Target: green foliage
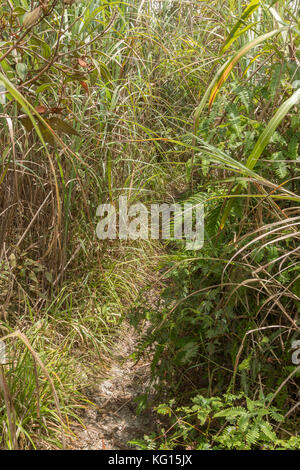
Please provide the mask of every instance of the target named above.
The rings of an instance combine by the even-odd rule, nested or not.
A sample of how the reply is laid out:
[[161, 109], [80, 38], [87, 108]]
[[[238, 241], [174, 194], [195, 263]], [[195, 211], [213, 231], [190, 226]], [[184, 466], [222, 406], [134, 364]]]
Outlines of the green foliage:
[[[163, 261], [165, 287], [162, 291], [162, 302], [151, 306], [141, 300], [133, 312], [132, 320], [137, 326], [146, 317], [149, 327], [136, 351], [137, 357], [147, 350], [152, 354], [152, 372], [158, 392], [175, 399], [174, 406], [187, 403], [188, 397], [199, 391], [207, 398], [220, 395], [229, 390], [240, 390], [253, 400], [263, 388], [265, 395], [270, 394], [281, 413], [290, 416], [291, 422], [282, 424], [296, 433], [295, 414], [298, 390], [292, 377], [299, 374], [291, 362], [290, 341], [299, 335], [299, 277], [298, 246], [299, 194], [298, 189], [299, 91], [294, 79], [300, 70], [290, 65], [300, 59], [297, 50], [287, 46], [287, 31], [282, 29], [275, 31], [273, 17], [283, 25], [290, 18], [290, 34], [295, 45], [300, 43], [293, 9], [281, 1], [272, 9], [265, 3], [249, 2], [243, 12], [231, 4], [236, 20], [233, 24], [224, 21], [227, 34], [217, 60], [218, 69], [208, 69], [209, 78], [200, 94], [200, 102], [195, 109], [192, 140], [188, 133], [177, 144], [178, 151], [182, 146], [189, 152], [186, 164], [186, 177], [190, 185], [183, 200], [194, 204], [203, 203], [205, 208], [205, 244], [199, 252], [186, 252], [180, 242]], [[232, 417], [234, 423], [212, 440], [225, 448], [286, 447], [265, 419], [276, 411], [267, 406], [267, 415], [262, 410], [254, 418], [249, 408], [233, 408], [216, 418]], [[186, 424], [177, 422], [175, 429], [180, 428], [186, 447]], [[238, 421], [244, 434], [235, 434]], [[230, 58], [223, 54], [231, 48]], [[204, 446], [210, 445], [210, 441], [205, 441]]]
[[[13, 448], [16, 443], [9, 429], [12, 424], [17, 425], [20, 448], [61, 445], [54, 436], [58, 425], [66, 427], [77, 405], [73, 400], [87, 370], [108, 355], [115, 331], [131, 306], [131, 320], [142, 333], [135, 355], [151, 354], [153, 381], [162, 402], [170, 398], [171, 404], [161, 405], [158, 411], [172, 418], [176, 409], [184, 418], [174, 428], [182, 445], [204, 448], [296, 448], [299, 443], [294, 422], [298, 391], [295, 380], [300, 374], [291, 362], [290, 344], [299, 334], [300, 276], [299, 261], [299, 26], [297, 20], [299, 1], [199, 2], [166, 1], [88, 2], [32, 2], [13, 0], [0, 3], [0, 149], [0, 275], [1, 335], [19, 329], [25, 332], [50, 371], [62, 405], [63, 420], [55, 413], [48, 383], [40, 373], [37, 383], [31, 355], [20, 347], [14, 363], [3, 366], [16, 411], [14, 424], [7, 407], [0, 410], [1, 447]], [[121, 193], [131, 200], [151, 203], [175, 200], [205, 205], [205, 244], [201, 252], [186, 251], [183, 242], [171, 241], [163, 250], [157, 241], [138, 241], [129, 245], [95, 240], [95, 212], [100, 202], [115, 202]], [[276, 408], [288, 418], [280, 424], [294, 437], [286, 440], [278, 437]], [[145, 291], [153, 286], [153, 277], [162, 288], [160, 299], [146, 301]], [[138, 412], [148, 405], [146, 394], [138, 401]], [[272, 400], [272, 406], [257, 398], [262, 392]], [[171, 438], [159, 446], [177, 446], [176, 439]], [[144, 445], [155, 448], [158, 440], [149, 438]], [[22, 388], [25, 378], [24, 363], [28, 372], [28, 389]], [[41, 387], [40, 404], [34, 392], [38, 382]], [[224, 395], [227, 391], [241, 390], [241, 395]]]
[[158, 449], [162, 450], [171, 449], [222, 450], [279, 449], [300, 449], [300, 439], [295, 437], [283, 439], [279, 437], [277, 427], [284, 419], [277, 409], [267, 405], [269, 397], [262, 398], [258, 400], [251, 400], [241, 393], [238, 395], [226, 394], [221, 397], [213, 397], [209, 398], [199, 395], [195, 396], [189, 406], [176, 408], [173, 400], [166, 404], [162, 404], [156, 408], [157, 414], [166, 415], [171, 418], [169, 429], [161, 429], [158, 435], [145, 436], [143, 441], [131, 441], [131, 444], [135, 445], [142, 449]]

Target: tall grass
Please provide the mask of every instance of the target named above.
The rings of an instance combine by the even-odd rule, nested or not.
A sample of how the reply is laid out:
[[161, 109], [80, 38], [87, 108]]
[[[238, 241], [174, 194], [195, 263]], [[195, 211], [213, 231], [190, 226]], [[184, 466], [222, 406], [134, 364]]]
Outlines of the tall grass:
[[[105, 370], [118, 326], [142, 287], [155, 276], [162, 248], [153, 242], [138, 241], [125, 246], [117, 242], [99, 242], [95, 236], [97, 206], [104, 202], [116, 202], [120, 194], [127, 194], [129, 201], [158, 202], [187, 197], [194, 202], [206, 202], [208, 245], [217, 249], [202, 254], [181, 253], [179, 247], [167, 260], [179, 274], [179, 290], [169, 298], [174, 312], [174, 299], [181, 305], [188, 298], [195, 298], [203, 305], [211, 299], [197, 297], [197, 290], [210, 290], [211, 281], [222, 289], [222, 298], [216, 292], [215, 311], [224, 310], [235, 325], [235, 316], [230, 317], [232, 304], [255, 310], [255, 318], [235, 332], [240, 341], [233, 342], [231, 385], [236, 381], [238, 365], [251, 330], [263, 332], [273, 314], [291, 336], [299, 328], [295, 312], [298, 288], [290, 273], [297, 273], [298, 208], [297, 173], [294, 155], [288, 162], [272, 148], [287, 134], [286, 145], [295, 152], [289, 132], [297, 128], [295, 111], [298, 101], [297, 12], [298, 2], [241, 2], [151, 1], [105, 2], [94, 0], [67, 5], [53, 0], [37, 12], [28, 1], [1, 2], [0, 91], [1, 144], [0, 177], [0, 202], [1, 330], [4, 335], [22, 332], [6, 339], [10, 353], [9, 363], [3, 366], [5, 400], [2, 405], [2, 448], [62, 447], [64, 434], [70, 434], [77, 407], [84, 406], [86, 400], [81, 392], [82, 378], [88, 386], [90, 369], [100, 360]], [[170, 313], [166, 313], [162, 338], [174, 354], [173, 345], [167, 343]], [[211, 390], [213, 372], [209, 361], [208, 383]], [[200, 267], [204, 272], [202, 282], [195, 274]], [[175, 331], [185, 324], [174, 321]], [[254, 309], [256, 294], [260, 308]], [[266, 76], [270, 83], [269, 91], [265, 86]], [[275, 245], [279, 248], [266, 258]]]

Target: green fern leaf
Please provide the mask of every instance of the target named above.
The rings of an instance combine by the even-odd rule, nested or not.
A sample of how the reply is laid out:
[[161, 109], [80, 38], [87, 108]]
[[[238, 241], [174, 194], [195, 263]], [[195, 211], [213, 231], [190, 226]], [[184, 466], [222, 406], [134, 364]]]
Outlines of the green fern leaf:
[[246, 436], [246, 440], [248, 444], [253, 445], [251, 444], [256, 444], [259, 439], [260, 433], [259, 427], [256, 425], [254, 425], [248, 432]]
[[233, 407], [219, 412], [214, 415], [214, 418], [219, 417], [223, 417], [231, 419], [234, 418], [245, 415], [247, 413], [244, 408], [240, 407]]
[[276, 435], [274, 431], [273, 431], [271, 426], [270, 423], [266, 422], [262, 422], [264, 423], [260, 423], [260, 428], [264, 435], [271, 441], [275, 441], [276, 439]]

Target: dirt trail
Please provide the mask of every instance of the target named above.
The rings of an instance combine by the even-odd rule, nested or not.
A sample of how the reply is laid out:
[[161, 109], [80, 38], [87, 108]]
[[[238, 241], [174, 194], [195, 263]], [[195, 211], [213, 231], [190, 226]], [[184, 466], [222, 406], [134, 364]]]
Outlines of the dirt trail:
[[127, 443], [130, 439], [142, 438], [155, 430], [157, 425], [157, 417], [152, 415], [151, 411], [146, 411], [139, 415], [136, 414], [136, 398], [147, 391], [150, 385], [150, 364], [141, 361], [136, 364], [128, 357], [134, 350], [137, 340], [137, 334], [130, 325], [125, 325], [119, 339], [116, 344], [112, 359], [112, 363], [108, 378], [96, 385], [90, 398], [96, 406], [88, 408], [81, 417], [85, 427], [74, 430], [78, 438], [70, 441], [69, 448], [74, 449], [92, 450], [107, 449], [121, 450], [135, 448]]

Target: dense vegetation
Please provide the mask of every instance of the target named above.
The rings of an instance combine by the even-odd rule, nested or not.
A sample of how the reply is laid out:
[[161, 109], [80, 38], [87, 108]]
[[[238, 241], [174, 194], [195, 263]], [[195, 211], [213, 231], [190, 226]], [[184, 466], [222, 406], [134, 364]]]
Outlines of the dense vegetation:
[[[259, 449], [298, 448], [300, 362], [292, 362], [292, 346], [299, 338], [300, 286], [299, 241], [299, 101], [300, 97], [299, 0], [203, 1], [194, 0], [50, 1], [9, 0], [0, 2], [0, 338], [5, 341], [8, 359], [0, 368], [0, 428], [2, 449], [62, 447], [81, 406], [87, 401], [85, 391], [93, 378], [108, 368], [111, 346], [122, 322], [129, 320], [141, 333], [135, 356], [149, 355], [156, 392], [156, 404], [141, 396], [137, 412], [154, 405], [170, 424], [141, 442], [132, 437], [132, 444], [141, 448], [238, 449]], [[205, 242], [201, 251], [186, 250], [183, 241], [136, 240], [125, 243], [121, 240], [99, 241], [96, 236], [98, 203], [116, 203], [120, 194], [145, 204], [168, 202], [205, 204]]]

